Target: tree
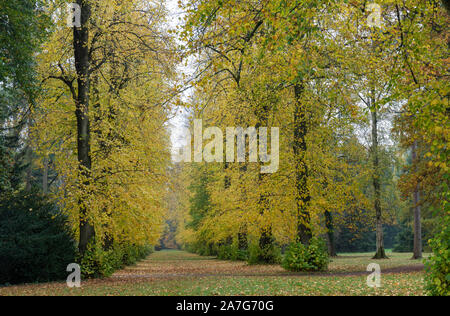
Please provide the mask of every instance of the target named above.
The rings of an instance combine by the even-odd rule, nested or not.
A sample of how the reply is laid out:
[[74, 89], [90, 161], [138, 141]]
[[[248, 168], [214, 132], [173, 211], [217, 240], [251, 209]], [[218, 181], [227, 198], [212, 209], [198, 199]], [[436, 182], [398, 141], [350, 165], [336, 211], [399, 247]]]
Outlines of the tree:
[[46, 282], [65, 279], [67, 265], [75, 261], [75, 250], [73, 237], [67, 222], [67, 218], [58, 208], [55, 204], [36, 191], [22, 192], [4, 195], [0, 199], [0, 258], [2, 262], [0, 269], [0, 284], [13, 284], [29, 282]]
[[25, 182], [29, 183], [28, 188], [32, 187], [30, 179], [25, 177], [24, 170], [31, 168], [31, 150], [28, 138], [27, 129], [31, 122], [30, 113], [38, 93], [38, 84], [36, 80], [36, 64], [35, 55], [39, 50], [39, 46], [47, 35], [48, 18], [42, 9], [43, 5], [42, 1], [28, 0], [22, 1], [6, 1], [0, 7], [0, 122], [1, 126], [0, 137], [0, 149], [1, 153], [0, 174], [1, 181], [0, 188], [1, 195], [7, 191], [21, 189]]
[[[373, 177], [372, 177], [374, 192], [374, 204], [376, 215], [376, 253], [373, 259], [383, 259], [387, 258], [384, 247], [383, 230], [382, 216], [381, 201], [381, 188], [380, 177], [379, 156], [378, 133], [378, 124], [377, 111], [376, 107], [371, 108], [372, 126], [372, 142], [371, 151], [373, 167]], [[372, 99], [373, 104], [375, 104], [374, 99]]]
[[[411, 147], [412, 157], [412, 163], [410, 169], [410, 175], [403, 178], [403, 192], [413, 195], [414, 219], [414, 253], [413, 258], [421, 258], [422, 254], [421, 214], [425, 205], [442, 209], [437, 203], [443, 193], [442, 186], [437, 183], [445, 183], [445, 175], [448, 170], [446, 159], [448, 153], [443, 144], [448, 142], [445, 130], [448, 130], [448, 89], [443, 87], [448, 70], [445, 65], [447, 45], [446, 34], [442, 26], [448, 23], [448, 1], [442, 1], [447, 11], [442, 10], [440, 1], [433, 1], [429, 3], [417, 3], [409, 2], [396, 5], [396, 22], [400, 31], [400, 51], [402, 55], [402, 65], [406, 75], [399, 83], [401, 95], [409, 100], [405, 105], [401, 125], [406, 130], [403, 140], [403, 145]], [[407, 29], [420, 24], [424, 27], [407, 35]], [[439, 212], [437, 218], [445, 223], [445, 212]], [[416, 14], [409, 16], [406, 12], [421, 12], [420, 20]], [[428, 54], [431, 48], [433, 55]]]
[[35, 111], [36, 123], [32, 130], [35, 142], [42, 157], [52, 155], [54, 167], [59, 176], [55, 195], [64, 205], [79, 240], [79, 251], [83, 257], [89, 249], [103, 248], [105, 252], [124, 245], [142, 246], [157, 243], [163, 230], [163, 208], [165, 204], [166, 172], [170, 162], [168, 130], [166, 126], [171, 110], [171, 102], [178, 91], [173, 88], [174, 67], [176, 55], [172, 39], [163, 26], [166, 12], [162, 3], [150, 3], [146, 1], [130, 1], [112, 6], [100, 1], [79, 1], [82, 27], [73, 29], [66, 26], [66, 17], [55, 3], [49, 3], [49, 10], [55, 17], [55, 31], [39, 57], [39, 72], [46, 94], [39, 99], [39, 108]]
[[[91, 158], [91, 131], [89, 115], [90, 105], [91, 64], [91, 59], [89, 37], [89, 25], [91, 22], [91, 5], [88, 0], [77, 0], [77, 3], [80, 7], [81, 13], [80, 17], [81, 23], [81, 28], [74, 27], [73, 34], [73, 42], [77, 84], [77, 93], [71, 86], [76, 107], [75, 113], [77, 122], [77, 147], [78, 159], [81, 177], [83, 178], [82, 186], [88, 187], [90, 183], [92, 163]], [[87, 250], [89, 244], [92, 243], [95, 236], [95, 229], [93, 225], [87, 217], [87, 208], [83, 205], [85, 197], [80, 197], [80, 207], [79, 250], [82, 257]]]

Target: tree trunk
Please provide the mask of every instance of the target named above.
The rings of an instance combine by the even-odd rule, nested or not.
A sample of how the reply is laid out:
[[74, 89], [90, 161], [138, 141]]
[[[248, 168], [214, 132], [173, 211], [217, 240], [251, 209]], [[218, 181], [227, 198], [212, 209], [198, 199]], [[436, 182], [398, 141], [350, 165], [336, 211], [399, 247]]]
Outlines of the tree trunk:
[[310, 225], [311, 220], [309, 211], [308, 209], [310, 201], [310, 194], [307, 181], [308, 179], [308, 170], [306, 160], [307, 143], [306, 142], [307, 131], [306, 110], [303, 104], [300, 100], [304, 90], [303, 86], [297, 83], [294, 88], [295, 96], [294, 125], [294, 143], [293, 147], [296, 172], [296, 199], [298, 220], [297, 225], [298, 230], [297, 234], [298, 241], [305, 245], [309, 245], [310, 240], [312, 237], [312, 233]]
[[372, 121], [372, 146], [371, 151], [373, 163], [373, 174], [374, 200], [374, 206], [376, 214], [376, 253], [373, 259], [383, 259], [387, 258], [384, 247], [383, 227], [382, 220], [381, 197], [381, 185], [380, 180], [379, 159], [378, 136], [378, 125], [377, 110], [375, 105], [375, 101], [373, 98], [372, 103], [371, 113]]
[[[259, 246], [261, 250], [261, 253], [258, 259], [259, 263], [276, 263], [276, 259], [278, 259], [274, 257], [274, 239], [271, 225], [261, 228], [261, 234], [259, 240]], [[268, 205], [267, 198], [263, 192], [260, 197], [260, 216], [264, 219], [264, 215], [266, 215], [269, 208]], [[261, 178], [265, 176], [260, 174]]]
[[48, 163], [49, 165], [48, 159], [46, 156], [43, 161], [43, 179], [42, 177], [43, 194], [47, 194], [48, 192]]
[[241, 250], [246, 251], [248, 248], [248, 242], [247, 231], [246, 227], [245, 227], [241, 229], [241, 230], [238, 234], [238, 249]]
[[[81, 173], [84, 178], [83, 186], [89, 185], [90, 179], [91, 164], [90, 147], [90, 133], [89, 110], [90, 69], [89, 42], [89, 22], [91, 14], [91, 9], [89, 3], [84, 0], [77, 0], [77, 4], [81, 6], [81, 28], [74, 28], [74, 44], [75, 64], [77, 75], [78, 93], [76, 101], [77, 135], [77, 141], [78, 159]], [[94, 227], [88, 220], [88, 211], [84, 205], [81, 197], [80, 200], [80, 225], [79, 250], [81, 255], [84, 255], [90, 242], [94, 239], [95, 235]]]
[[331, 212], [327, 211], [325, 211], [326, 226], [327, 230], [328, 244], [329, 255], [332, 257], [337, 257], [336, 247], [335, 243], [334, 230], [333, 220]]
[[32, 169], [33, 157], [33, 153], [31, 148], [29, 144], [27, 145], [26, 154], [26, 160], [28, 164], [28, 165], [26, 168], [25, 187], [26, 192], [31, 192], [32, 186]]
[[[413, 255], [412, 259], [422, 259], [422, 248], [421, 215], [420, 198], [419, 183], [417, 183], [413, 194], [414, 202], [414, 242]], [[418, 161], [417, 148], [418, 148], [417, 141], [414, 141], [412, 148], [412, 156], [413, 164], [417, 165]]]
[[27, 143], [25, 151], [25, 159], [27, 163], [25, 179], [25, 188], [26, 192], [31, 192], [32, 186], [32, 178], [33, 158], [33, 151], [30, 144], [30, 136], [31, 138], [30, 131], [31, 127], [33, 123], [32, 124], [31, 115], [28, 119], [28, 136]]
[[[275, 247], [273, 234], [271, 224], [265, 227], [261, 227], [260, 231], [259, 246], [262, 251], [261, 255], [258, 259], [260, 263], [276, 263], [277, 259], [274, 255], [274, 247]], [[259, 130], [260, 127], [268, 127], [268, 118], [269, 108], [265, 106], [261, 111], [255, 113], [258, 118], [258, 121], [256, 125], [256, 130]], [[262, 219], [264, 221], [264, 216], [268, 213], [269, 209], [269, 203], [266, 192], [261, 192], [259, 199], [259, 212]], [[259, 173], [258, 177], [260, 186], [264, 183], [264, 179], [270, 175]]]

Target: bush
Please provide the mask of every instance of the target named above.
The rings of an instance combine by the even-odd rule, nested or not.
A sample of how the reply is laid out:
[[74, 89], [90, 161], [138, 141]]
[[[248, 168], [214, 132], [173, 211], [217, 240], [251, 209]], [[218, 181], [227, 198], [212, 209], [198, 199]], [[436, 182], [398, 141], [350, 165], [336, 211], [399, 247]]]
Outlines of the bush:
[[84, 278], [98, 278], [107, 277], [113, 274], [117, 270], [129, 265], [132, 265], [148, 256], [148, 255], [154, 251], [154, 248], [147, 246], [141, 246], [121, 244], [116, 244], [109, 250], [104, 250], [99, 243], [89, 245], [88, 249], [84, 256], [79, 259], [82, 274]]
[[154, 252], [154, 247], [148, 246], [142, 246], [130, 245], [128, 246], [122, 247], [122, 264], [125, 266], [133, 265], [137, 263], [139, 261], [146, 258], [149, 255]]
[[186, 249], [188, 252], [195, 253], [201, 256], [218, 256], [218, 247], [213, 243], [212, 243], [205, 241], [196, 241], [196, 242], [189, 244], [186, 245]]
[[24, 193], [10, 194], [0, 199], [0, 284], [13, 284], [31, 282], [43, 282], [66, 279], [67, 274], [66, 269], [68, 264], [75, 262], [75, 242], [68, 226], [66, 217], [61, 214], [56, 206], [37, 193]]
[[299, 242], [291, 244], [286, 251], [282, 264], [283, 268], [290, 271], [294, 271], [298, 272], [303, 271], [323, 271], [327, 270], [329, 262], [328, 250], [324, 239], [312, 238], [308, 247]]
[[201, 256], [215, 256], [219, 259], [223, 260], [244, 261], [248, 259], [248, 249], [240, 249], [238, 244], [238, 240], [230, 238], [226, 240], [219, 243], [214, 243], [204, 240], [193, 242], [195, 243], [186, 244], [184, 248], [187, 252], [195, 253]]
[[242, 249], [234, 248], [233, 254], [232, 255], [231, 260], [238, 261], [247, 261], [249, 257], [249, 253], [247, 249]]
[[[443, 227], [442, 231], [433, 239], [429, 243], [434, 254], [425, 262], [427, 274], [426, 275], [426, 289], [431, 296], [450, 296], [450, 215], [447, 213], [442, 221]], [[445, 211], [448, 212], [448, 209]]]
[[106, 253], [102, 250], [100, 245], [95, 243], [88, 244], [88, 247], [86, 252], [83, 257], [79, 257], [77, 261], [80, 265], [83, 278], [96, 278], [108, 275], [111, 273], [112, 268], [110, 263], [108, 264], [106, 257]]
[[218, 258], [222, 260], [242, 261], [246, 261], [248, 258], [248, 251], [244, 249], [239, 249], [237, 245], [234, 243], [230, 245], [228, 245], [224, 244], [217, 247]]
[[279, 264], [281, 261], [281, 252], [279, 248], [272, 242], [264, 247], [262, 247], [256, 243], [251, 243], [249, 247], [248, 258], [248, 262], [250, 265], [265, 264]]
[[218, 246], [218, 256], [217, 254], [218, 259], [225, 260], [231, 260], [233, 256], [234, 249], [233, 249], [232, 245], [223, 244]]

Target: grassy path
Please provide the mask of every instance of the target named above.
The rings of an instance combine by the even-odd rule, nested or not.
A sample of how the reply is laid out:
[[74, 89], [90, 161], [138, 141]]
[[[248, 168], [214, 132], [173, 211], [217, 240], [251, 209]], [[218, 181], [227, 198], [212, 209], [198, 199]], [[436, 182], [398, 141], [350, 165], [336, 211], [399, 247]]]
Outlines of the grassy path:
[[347, 254], [333, 260], [328, 273], [312, 274], [298, 274], [286, 272], [279, 266], [270, 265], [264, 266], [249, 266], [243, 262], [220, 261], [212, 257], [202, 257], [180, 251], [161, 251], [153, 254], [136, 265], [117, 272], [108, 279], [83, 281], [81, 289], [68, 289], [64, 283], [35, 284], [0, 288], [0, 295], [423, 295], [423, 265], [419, 262], [410, 260], [411, 254], [390, 254], [391, 259], [379, 261], [382, 273], [382, 287], [378, 289], [367, 288], [366, 279], [369, 274], [366, 270], [367, 265], [372, 262], [370, 254]]

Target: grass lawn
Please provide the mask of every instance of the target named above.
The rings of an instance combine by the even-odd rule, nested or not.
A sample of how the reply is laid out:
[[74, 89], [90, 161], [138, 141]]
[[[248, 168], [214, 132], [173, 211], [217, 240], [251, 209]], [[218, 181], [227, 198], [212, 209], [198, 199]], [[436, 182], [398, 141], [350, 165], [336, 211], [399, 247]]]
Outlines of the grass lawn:
[[[331, 263], [328, 272], [312, 274], [288, 273], [279, 266], [249, 266], [243, 262], [234, 262], [217, 260], [212, 257], [202, 257], [180, 251], [161, 251], [153, 254], [143, 261], [116, 273], [108, 279], [83, 281], [81, 289], [69, 289], [64, 283], [33, 284], [0, 288], [0, 295], [138, 295], [232, 295], [260, 295], [264, 296], [293, 295], [425, 295], [423, 288], [423, 266], [421, 262], [410, 260], [411, 254], [388, 253], [390, 260], [371, 260], [372, 253], [342, 254]], [[367, 276], [371, 273], [366, 271], [367, 265], [373, 262], [380, 263], [382, 275], [382, 287], [377, 289], [369, 288], [366, 284]]]

